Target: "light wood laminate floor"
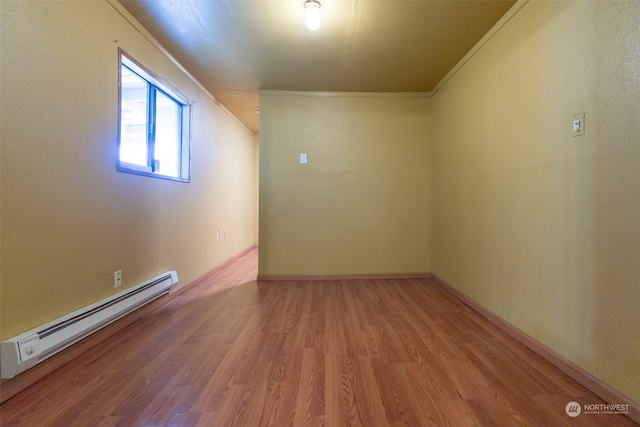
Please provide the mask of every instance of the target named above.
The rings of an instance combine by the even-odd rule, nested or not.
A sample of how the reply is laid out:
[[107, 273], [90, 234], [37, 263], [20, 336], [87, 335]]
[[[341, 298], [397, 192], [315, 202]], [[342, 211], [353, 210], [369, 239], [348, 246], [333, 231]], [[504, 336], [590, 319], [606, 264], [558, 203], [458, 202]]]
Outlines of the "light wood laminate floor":
[[565, 412], [567, 402], [605, 403], [429, 280], [364, 280], [256, 282], [257, 250], [253, 250], [231, 265], [216, 281], [196, 286], [74, 360], [0, 406], [2, 426], [196, 426], [336, 426], [347, 425], [380, 426], [493, 426], [636, 425], [623, 415], [583, 415], [571, 419]]

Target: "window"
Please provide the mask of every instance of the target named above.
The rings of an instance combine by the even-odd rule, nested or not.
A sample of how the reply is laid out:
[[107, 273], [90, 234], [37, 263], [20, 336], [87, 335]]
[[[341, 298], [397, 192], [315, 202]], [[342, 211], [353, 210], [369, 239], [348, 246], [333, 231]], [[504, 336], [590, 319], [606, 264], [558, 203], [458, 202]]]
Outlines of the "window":
[[117, 171], [188, 182], [190, 161], [189, 144], [190, 105], [175, 92], [170, 90], [124, 52], [120, 49], [119, 96], [119, 126]]

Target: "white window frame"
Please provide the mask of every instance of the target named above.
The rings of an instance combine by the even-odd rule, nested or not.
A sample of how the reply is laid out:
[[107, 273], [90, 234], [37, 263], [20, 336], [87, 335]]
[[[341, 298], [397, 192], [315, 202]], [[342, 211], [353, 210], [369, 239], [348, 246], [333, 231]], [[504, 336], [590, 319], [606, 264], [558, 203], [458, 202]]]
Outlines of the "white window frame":
[[[118, 53], [119, 58], [118, 79], [118, 119], [117, 158], [117, 171], [139, 175], [182, 182], [190, 182], [190, 137], [191, 105], [186, 98], [160, 80], [123, 50], [119, 48]], [[122, 71], [123, 65], [148, 83], [151, 90], [161, 92], [179, 105], [180, 111], [180, 130], [181, 134], [180, 143], [179, 176], [166, 175], [153, 170], [153, 165], [149, 159], [147, 165], [134, 164], [121, 160], [121, 152], [120, 148], [122, 127]], [[148, 126], [152, 126], [153, 130], [147, 132], [147, 149], [151, 151], [155, 140], [155, 116], [151, 119], [147, 117]], [[152, 110], [155, 115], [155, 106]]]

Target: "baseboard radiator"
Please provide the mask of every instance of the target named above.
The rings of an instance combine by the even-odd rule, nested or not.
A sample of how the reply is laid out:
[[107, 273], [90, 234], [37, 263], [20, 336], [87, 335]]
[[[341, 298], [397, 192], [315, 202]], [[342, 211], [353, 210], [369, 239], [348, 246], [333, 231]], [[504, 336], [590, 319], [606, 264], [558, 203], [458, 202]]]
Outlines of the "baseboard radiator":
[[91, 305], [76, 311], [0, 343], [0, 359], [1, 377], [5, 379], [12, 378], [51, 356], [140, 307], [168, 293], [179, 282], [176, 271], [170, 271]]

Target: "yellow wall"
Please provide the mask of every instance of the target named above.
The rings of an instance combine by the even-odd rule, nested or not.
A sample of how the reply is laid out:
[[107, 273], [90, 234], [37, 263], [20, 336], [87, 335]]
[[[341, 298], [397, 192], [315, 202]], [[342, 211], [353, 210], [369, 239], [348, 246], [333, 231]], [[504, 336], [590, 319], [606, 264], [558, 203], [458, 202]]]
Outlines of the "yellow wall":
[[253, 155], [254, 167], [254, 179], [253, 183], [254, 187], [254, 204], [253, 208], [254, 222], [254, 241], [257, 245], [259, 241], [259, 139], [259, 135], [254, 135]]
[[[326, 274], [426, 272], [430, 270], [430, 162], [428, 144], [428, 98], [422, 95], [324, 94], [280, 92], [262, 92], [260, 98], [261, 113], [260, 136], [260, 274]], [[298, 164], [301, 151], [308, 153], [308, 165]]]
[[[1, 1], [1, 196], [1, 339], [5, 339], [113, 294], [113, 271], [123, 270], [123, 285], [117, 292], [173, 268], [177, 271], [182, 286], [254, 243], [254, 178], [253, 135], [200, 90], [106, 1], [76, 2]], [[193, 102], [191, 182], [186, 184], [116, 172], [118, 46], [122, 48]], [[226, 232], [226, 239], [215, 240], [216, 229]]]
[[[636, 400], [640, 400], [640, 37], [640, 2], [564, 2], [530, 1], [467, 64], [432, 97], [433, 211], [433, 272], [511, 323]], [[572, 137], [572, 115], [587, 111], [587, 135]]]

